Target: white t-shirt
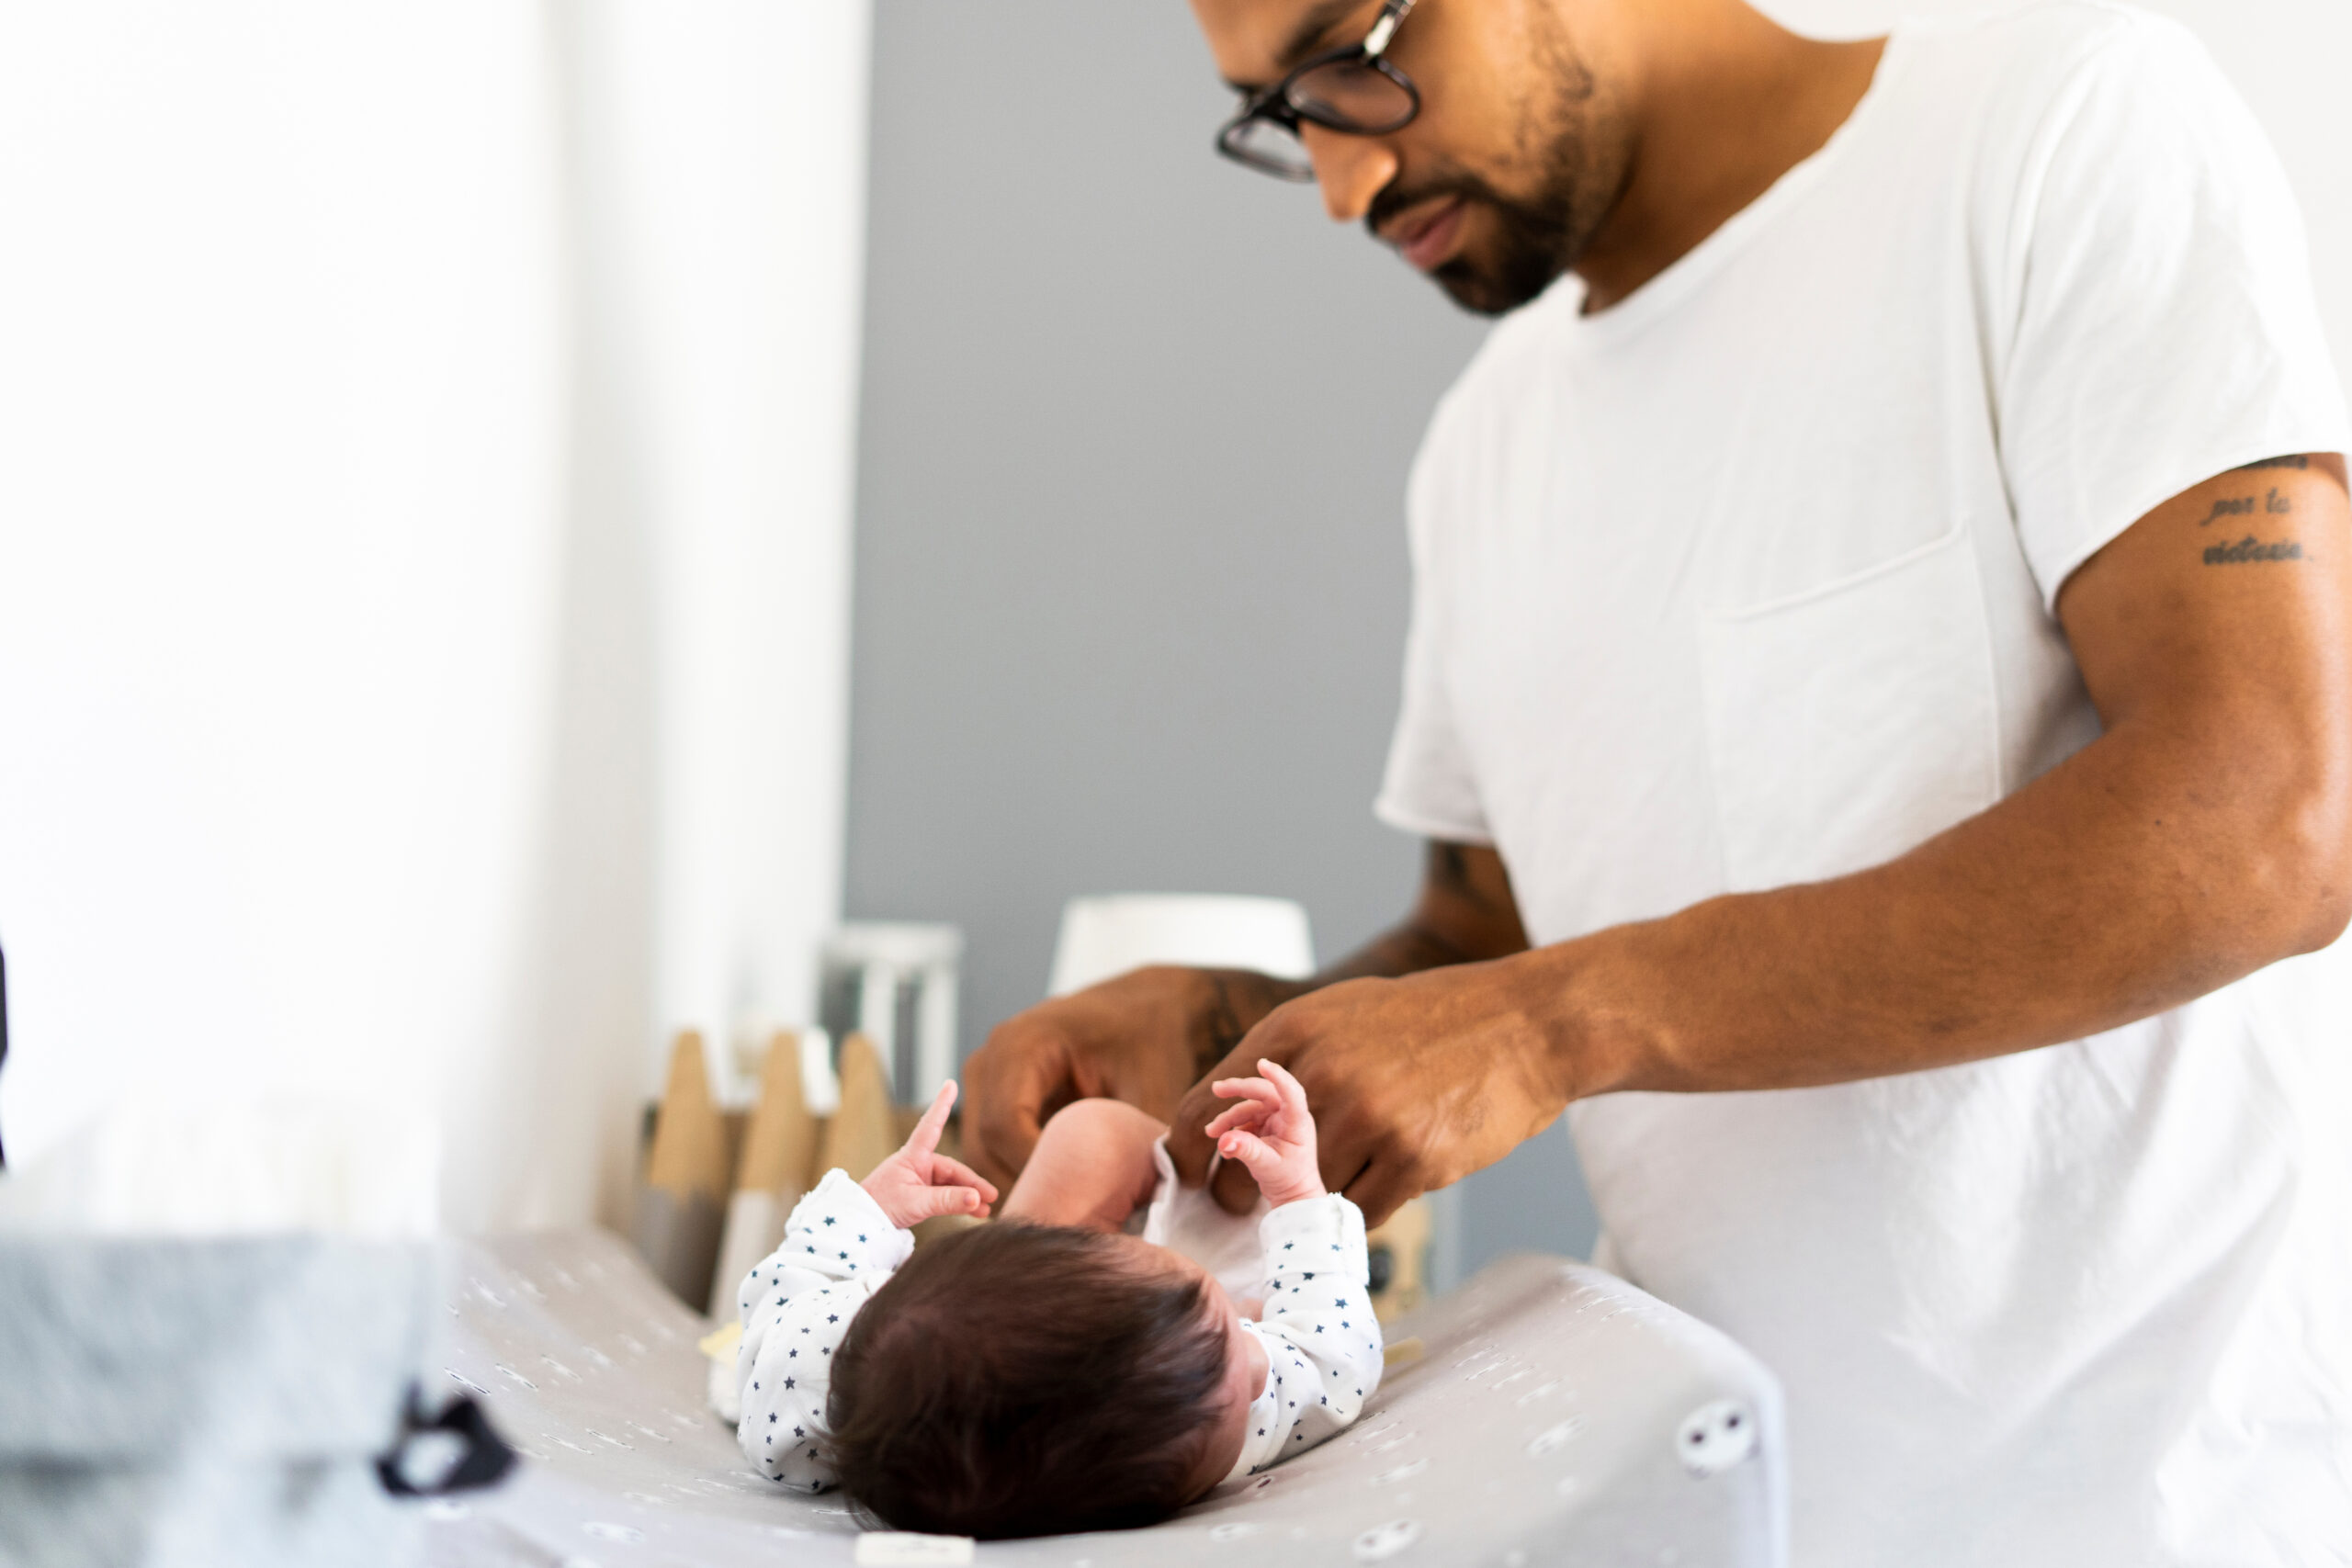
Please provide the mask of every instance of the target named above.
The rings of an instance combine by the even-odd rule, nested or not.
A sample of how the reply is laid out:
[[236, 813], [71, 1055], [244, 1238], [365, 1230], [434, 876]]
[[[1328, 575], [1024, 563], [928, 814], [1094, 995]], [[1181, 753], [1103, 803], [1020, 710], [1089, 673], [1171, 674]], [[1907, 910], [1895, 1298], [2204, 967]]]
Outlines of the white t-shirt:
[[[2248, 111], [2187, 32], [2125, 8], [2063, 0], [2004, 17], [1899, 28], [1864, 99], [1829, 144], [1633, 297], [1589, 318], [1571, 281], [1502, 322], [1438, 412], [1409, 488], [1416, 585], [1402, 713], [1378, 811], [1407, 831], [1499, 848], [1536, 943], [1674, 911], [1713, 895], [1820, 879], [1881, 863], [1992, 805], [2096, 737], [2099, 727], [2051, 606], [2071, 570], [2164, 499], [2250, 460], [2352, 445], [2314, 309], [2296, 204]], [[1634, 1282], [1734, 1334], [1776, 1370], [1789, 1392], [1795, 1561], [1809, 1567], [2352, 1561], [2352, 947], [2343, 943], [2109, 1035], [1975, 1065], [1819, 1089], [1717, 1095], [1615, 1094], [1570, 1111], [1613, 1261]]]

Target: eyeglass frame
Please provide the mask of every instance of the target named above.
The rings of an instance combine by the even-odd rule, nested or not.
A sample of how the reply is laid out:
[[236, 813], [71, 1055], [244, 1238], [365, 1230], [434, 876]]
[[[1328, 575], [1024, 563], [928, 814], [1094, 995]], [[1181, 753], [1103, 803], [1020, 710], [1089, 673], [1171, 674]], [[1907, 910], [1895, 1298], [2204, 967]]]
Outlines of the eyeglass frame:
[[[1316, 178], [1312, 166], [1293, 174], [1251, 158], [1236, 149], [1235, 141], [1246, 126], [1270, 120], [1303, 142], [1301, 124], [1310, 122], [1346, 135], [1387, 135], [1417, 119], [1422, 107], [1420, 93], [1411, 79], [1385, 57], [1397, 28], [1418, 0], [1385, 0], [1380, 15], [1362, 42], [1324, 51], [1299, 63], [1274, 84], [1251, 96], [1217, 133], [1216, 143], [1218, 153], [1253, 171], [1296, 183], [1306, 183]], [[1291, 88], [1306, 74], [1339, 63], [1366, 64], [1404, 90], [1410, 107], [1400, 119], [1376, 130], [1343, 123], [1302, 110], [1288, 100]]]

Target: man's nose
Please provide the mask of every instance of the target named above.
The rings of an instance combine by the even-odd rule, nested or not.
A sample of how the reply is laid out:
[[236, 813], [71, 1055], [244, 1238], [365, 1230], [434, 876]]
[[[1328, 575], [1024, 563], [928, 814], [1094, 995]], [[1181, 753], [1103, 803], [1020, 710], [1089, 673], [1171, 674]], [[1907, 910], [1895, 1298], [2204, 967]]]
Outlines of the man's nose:
[[1310, 156], [1329, 218], [1338, 222], [1352, 222], [1363, 219], [1379, 192], [1395, 177], [1399, 164], [1396, 155], [1383, 140], [1342, 133], [1308, 123], [1301, 126], [1298, 133]]

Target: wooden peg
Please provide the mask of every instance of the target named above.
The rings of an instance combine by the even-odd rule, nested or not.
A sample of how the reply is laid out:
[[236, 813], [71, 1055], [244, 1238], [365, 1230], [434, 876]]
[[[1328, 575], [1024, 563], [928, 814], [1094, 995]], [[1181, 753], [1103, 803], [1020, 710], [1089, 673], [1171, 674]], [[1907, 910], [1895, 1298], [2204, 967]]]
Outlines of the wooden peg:
[[704, 1311], [717, 1258], [731, 1162], [725, 1122], [711, 1092], [699, 1033], [685, 1030], [675, 1040], [637, 1209], [634, 1240], [658, 1277], [692, 1309]]
[[772, 1036], [765, 1057], [759, 1095], [746, 1130], [710, 1291], [711, 1311], [723, 1317], [735, 1308], [736, 1291], [745, 1276], [781, 1241], [789, 1214], [809, 1185], [820, 1142], [820, 1124], [808, 1107], [803, 1089], [800, 1036], [781, 1030]]

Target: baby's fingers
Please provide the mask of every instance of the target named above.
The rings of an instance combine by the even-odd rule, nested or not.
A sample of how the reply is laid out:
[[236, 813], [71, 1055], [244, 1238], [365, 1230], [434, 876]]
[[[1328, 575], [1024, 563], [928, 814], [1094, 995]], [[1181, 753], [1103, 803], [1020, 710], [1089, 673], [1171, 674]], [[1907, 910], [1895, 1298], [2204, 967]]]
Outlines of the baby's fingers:
[[1270, 1059], [1261, 1059], [1258, 1065], [1262, 1075], [1272, 1084], [1280, 1108], [1298, 1118], [1302, 1125], [1308, 1122], [1311, 1114], [1304, 1089], [1295, 1076], [1280, 1064]]
[[1271, 1110], [1281, 1108], [1280, 1093], [1273, 1084], [1262, 1077], [1238, 1077], [1218, 1080], [1211, 1085], [1212, 1092], [1219, 1097], [1257, 1102]]
[[1271, 1146], [1254, 1134], [1245, 1130], [1234, 1130], [1224, 1134], [1218, 1141], [1218, 1151], [1227, 1158], [1238, 1160], [1255, 1175], [1272, 1172], [1280, 1168], [1281, 1157]]
[[1206, 1125], [1206, 1135], [1213, 1139], [1228, 1130], [1238, 1127], [1255, 1127], [1262, 1123], [1272, 1112], [1268, 1107], [1256, 1101], [1247, 1101], [1227, 1109]]
[[957, 1084], [952, 1079], [944, 1082], [906, 1142], [904, 1148], [913, 1155], [930, 1155], [935, 1148], [944, 1128], [949, 1111], [957, 1095]]
[[999, 1198], [999, 1191], [991, 1183], [960, 1162], [949, 1156], [934, 1155], [931, 1156], [930, 1184], [935, 1186], [945, 1184], [966, 1187], [975, 1190], [986, 1201], [992, 1203]]
[[961, 1186], [934, 1186], [917, 1190], [906, 1195], [903, 1205], [909, 1212], [908, 1224], [948, 1214], [986, 1215], [989, 1204], [975, 1188]]

